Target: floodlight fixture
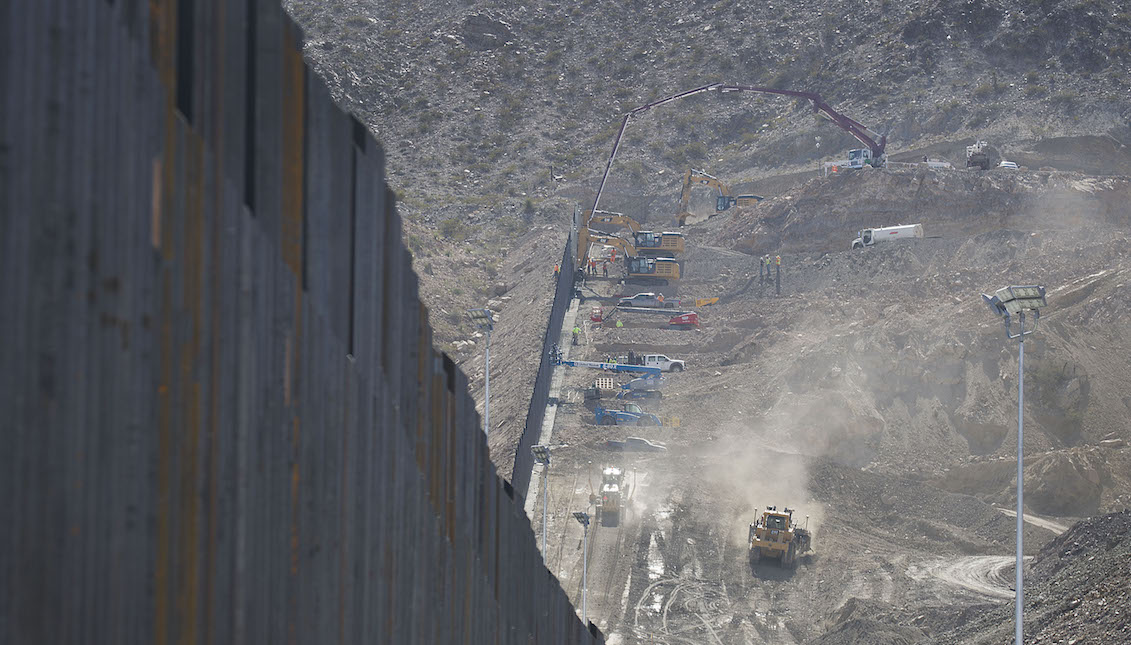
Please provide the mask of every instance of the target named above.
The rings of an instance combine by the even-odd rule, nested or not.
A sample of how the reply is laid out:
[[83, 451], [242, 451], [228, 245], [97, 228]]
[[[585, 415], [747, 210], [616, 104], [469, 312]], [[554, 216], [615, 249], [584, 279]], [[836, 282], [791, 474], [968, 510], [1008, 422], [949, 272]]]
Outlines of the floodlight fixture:
[[[992, 295], [982, 294], [982, 299], [993, 313], [1002, 317], [1009, 339], [1020, 339], [1036, 330], [1039, 320], [1041, 308], [1047, 305], [1045, 286], [1033, 285], [1026, 286], [1010, 286], [999, 289]], [[1020, 331], [1016, 334], [1012, 332], [1011, 327], [1014, 315], [1018, 318], [1020, 325]], [[1026, 313], [1031, 313], [1033, 322], [1032, 329], [1025, 330]]]
[[481, 328], [492, 329], [495, 321], [491, 310], [487, 308], [474, 308], [466, 310], [466, 312], [471, 321]]
[[[1016, 481], [1017, 488], [1015, 578], [1015, 645], [1023, 644], [1023, 611], [1024, 603], [1023, 580], [1023, 524], [1024, 520], [1023, 485], [1024, 478], [1023, 463], [1024, 339], [1036, 330], [1041, 308], [1047, 305], [1045, 287], [1036, 285], [1010, 286], [999, 289], [992, 295], [982, 294], [983, 300], [994, 314], [1002, 317], [1008, 339], [1018, 341], [1018, 419]], [[1025, 322], [1027, 312], [1032, 314], [1033, 326], [1026, 331]], [[1014, 315], [1019, 321], [1019, 329], [1015, 334], [1011, 328]]]
[[578, 522], [584, 526], [588, 528], [590, 521], [590, 516], [585, 512], [574, 512], [573, 515]]
[[537, 462], [544, 465], [549, 465], [550, 461], [550, 447], [546, 445], [536, 445], [531, 448], [534, 457]]

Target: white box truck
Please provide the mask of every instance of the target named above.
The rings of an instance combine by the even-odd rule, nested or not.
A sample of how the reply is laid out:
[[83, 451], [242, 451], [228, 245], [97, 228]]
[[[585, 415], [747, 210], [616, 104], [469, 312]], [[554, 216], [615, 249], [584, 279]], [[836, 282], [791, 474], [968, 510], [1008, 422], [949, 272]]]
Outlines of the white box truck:
[[914, 224], [877, 228], [867, 228], [858, 232], [858, 237], [852, 241], [852, 249], [862, 248], [873, 245], [878, 241], [908, 238], [923, 238], [923, 229], [921, 224]]

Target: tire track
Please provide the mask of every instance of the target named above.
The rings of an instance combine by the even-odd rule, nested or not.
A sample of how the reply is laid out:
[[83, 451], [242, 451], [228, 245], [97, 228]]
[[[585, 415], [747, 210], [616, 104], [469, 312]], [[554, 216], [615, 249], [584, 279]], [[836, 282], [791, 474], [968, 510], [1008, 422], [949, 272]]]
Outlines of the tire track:
[[968, 556], [955, 559], [939, 559], [920, 566], [909, 567], [908, 576], [919, 580], [933, 578], [952, 586], [964, 589], [986, 598], [1002, 601], [1014, 598], [1012, 587], [1015, 556]]

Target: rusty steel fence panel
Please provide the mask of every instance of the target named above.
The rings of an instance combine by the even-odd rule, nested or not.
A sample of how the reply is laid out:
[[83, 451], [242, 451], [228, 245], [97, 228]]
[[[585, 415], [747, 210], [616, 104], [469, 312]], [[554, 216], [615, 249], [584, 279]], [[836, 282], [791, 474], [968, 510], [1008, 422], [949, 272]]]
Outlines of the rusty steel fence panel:
[[[77, 1], [14, 0], [0, 6], [0, 271], [0, 337], [0, 499], [0, 642], [11, 643], [593, 643], [564, 591], [545, 567], [516, 495], [492, 465], [465, 375], [434, 346], [385, 172], [382, 148], [356, 120], [333, 105], [325, 86], [302, 60], [302, 34], [274, 0]], [[557, 337], [572, 284], [571, 253], [565, 252], [548, 337]], [[529, 454], [528, 432], [518, 454]]]

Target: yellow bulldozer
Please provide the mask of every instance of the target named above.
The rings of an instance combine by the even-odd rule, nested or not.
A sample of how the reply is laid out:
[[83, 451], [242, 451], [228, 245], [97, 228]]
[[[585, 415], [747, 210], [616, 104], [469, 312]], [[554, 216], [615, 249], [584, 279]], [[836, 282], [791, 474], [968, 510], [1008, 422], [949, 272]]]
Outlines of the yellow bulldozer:
[[751, 566], [757, 565], [763, 557], [778, 560], [782, 568], [796, 568], [799, 557], [811, 549], [811, 535], [807, 528], [799, 526], [793, 519], [794, 510], [787, 507], [780, 511], [774, 506], [769, 506], [755, 522], [749, 525], [749, 558]]
[[604, 526], [616, 526], [619, 522], [624, 500], [628, 493], [623, 469], [613, 466], [602, 468], [601, 487], [599, 493], [594, 495], [592, 501], [596, 508], [596, 519]]

